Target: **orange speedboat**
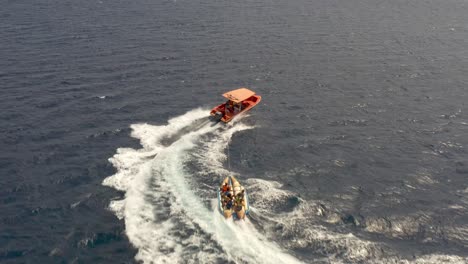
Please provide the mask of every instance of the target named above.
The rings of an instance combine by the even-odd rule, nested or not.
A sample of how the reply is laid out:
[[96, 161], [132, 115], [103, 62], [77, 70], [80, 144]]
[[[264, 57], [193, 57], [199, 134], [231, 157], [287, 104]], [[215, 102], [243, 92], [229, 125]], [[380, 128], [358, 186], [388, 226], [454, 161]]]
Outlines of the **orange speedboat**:
[[261, 96], [257, 95], [252, 91], [246, 88], [241, 88], [224, 93], [223, 96], [228, 99], [228, 101], [215, 107], [211, 110], [210, 115], [217, 121], [222, 121], [226, 123], [232, 120], [236, 116], [240, 114], [249, 110], [256, 105], [261, 101]]

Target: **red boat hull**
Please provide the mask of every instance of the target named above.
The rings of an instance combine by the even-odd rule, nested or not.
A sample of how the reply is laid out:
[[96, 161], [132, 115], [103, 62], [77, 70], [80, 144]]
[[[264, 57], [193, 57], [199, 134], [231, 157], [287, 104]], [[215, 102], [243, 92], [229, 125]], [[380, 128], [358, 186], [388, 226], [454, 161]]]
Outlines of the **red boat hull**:
[[225, 123], [227, 123], [233, 119], [236, 116], [240, 114], [248, 111], [256, 105], [261, 101], [261, 96], [257, 95], [254, 95], [246, 99], [241, 102], [242, 104], [241, 110], [236, 112], [230, 109], [227, 109], [230, 111], [226, 111], [226, 103], [221, 104], [213, 108], [210, 113], [211, 116], [215, 116], [220, 113], [221, 113], [222, 116], [220, 120]]

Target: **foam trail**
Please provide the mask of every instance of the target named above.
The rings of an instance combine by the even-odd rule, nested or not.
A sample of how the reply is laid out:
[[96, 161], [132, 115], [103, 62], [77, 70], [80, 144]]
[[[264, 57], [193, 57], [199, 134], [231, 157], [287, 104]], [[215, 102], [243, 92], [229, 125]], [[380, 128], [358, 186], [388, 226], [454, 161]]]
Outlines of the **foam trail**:
[[[213, 171], [220, 170], [224, 149], [235, 132], [250, 128], [241, 124], [230, 126], [207, 124], [190, 131], [184, 130], [196, 120], [206, 117], [206, 110], [197, 109], [170, 120], [167, 126], [154, 126], [146, 124], [132, 125], [132, 136], [140, 139], [143, 149], [136, 150], [127, 148], [120, 148], [110, 161], [117, 169], [117, 173], [105, 179], [103, 184], [126, 192], [123, 200], [111, 202], [110, 208], [115, 211], [117, 216], [125, 220], [127, 234], [131, 242], [138, 250], [136, 259], [148, 263], [173, 263], [191, 261], [205, 263], [230, 260], [237, 262], [276, 263], [294, 263], [299, 261], [285, 252], [277, 244], [267, 241], [265, 237], [258, 233], [249, 221], [236, 223], [224, 220], [214, 207], [210, 208], [196, 192], [195, 179], [189, 175], [185, 166], [198, 150], [199, 143], [207, 139], [207, 135], [212, 135], [216, 139], [201, 144], [210, 151], [201, 150], [210, 155], [198, 155], [207, 168]], [[175, 139], [166, 147], [163, 141], [166, 137]]]

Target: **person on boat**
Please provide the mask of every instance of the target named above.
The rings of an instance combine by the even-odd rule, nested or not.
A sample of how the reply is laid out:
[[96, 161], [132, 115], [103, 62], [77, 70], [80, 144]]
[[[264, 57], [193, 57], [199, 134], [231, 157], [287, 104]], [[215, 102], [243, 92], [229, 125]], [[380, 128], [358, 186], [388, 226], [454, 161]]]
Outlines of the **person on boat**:
[[233, 101], [229, 100], [228, 100], [225, 105], [225, 112], [228, 116], [229, 115], [232, 113], [234, 113], [234, 106]]
[[222, 203], [223, 207], [226, 205], [229, 200], [232, 200], [232, 196], [230, 192], [225, 192], [227, 193], [223, 193], [222, 196]]
[[227, 198], [225, 205], [225, 208], [229, 210], [233, 207], [233, 199], [230, 197], [233, 197], [229, 194], [231, 193], [228, 193]]
[[242, 102], [239, 102], [234, 104], [234, 108], [233, 111], [234, 109], [234, 114], [240, 113], [242, 109]]
[[225, 193], [230, 191], [230, 186], [226, 183], [224, 183], [222, 187], [221, 186], [220, 190], [224, 195]]
[[242, 190], [242, 191], [238, 193], [235, 197], [235, 203], [237, 207], [241, 207], [243, 206], [244, 196], [244, 190]]

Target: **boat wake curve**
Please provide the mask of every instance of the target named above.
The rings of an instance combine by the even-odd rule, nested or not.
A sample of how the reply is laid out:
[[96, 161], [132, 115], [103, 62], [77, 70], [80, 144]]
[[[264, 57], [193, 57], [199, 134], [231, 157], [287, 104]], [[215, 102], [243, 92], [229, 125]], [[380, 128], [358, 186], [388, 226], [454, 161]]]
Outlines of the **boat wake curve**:
[[[197, 109], [170, 120], [167, 125], [157, 126], [146, 124], [132, 124], [132, 137], [140, 139], [142, 149], [119, 148], [114, 156], [108, 160], [117, 168], [117, 173], [105, 179], [103, 184], [125, 192], [125, 198], [111, 202], [110, 207], [118, 217], [125, 221], [127, 237], [138, 250], [136, 259], [148, 263], [164, 263], [185, 262], [208, 263], [232, 261], [236, 262], [275, 263], [295, 263], [299, 261], [257, 231], [252, 223], [248, 221], [237, 222], [227, 221], [217, 212], [215, 196], [210, 188], [206, 188], [206, 182], [218, 183], [220, 179], [231, 172], [223, 168], [224, 151], [233, 134], [239, 131], [253, 128], [234, 120], [232, 124], [224, 125], [207, 123], [207, 110]], [[197, 171], [190, 169], [194, 166], [198, 166]]]

